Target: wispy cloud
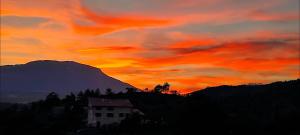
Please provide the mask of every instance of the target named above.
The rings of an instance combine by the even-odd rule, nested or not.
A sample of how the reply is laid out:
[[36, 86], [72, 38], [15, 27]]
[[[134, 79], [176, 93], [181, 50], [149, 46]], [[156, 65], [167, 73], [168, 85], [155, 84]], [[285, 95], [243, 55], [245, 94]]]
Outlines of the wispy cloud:
[[1, 25], [3, 25], [5, 27], [9, 27], [26, 28], [35, 28], [48, 21], [49, 21], [49, 19], [41, 17], [31, 17], [15, 16], [1, 16]]
[[149, 17], [140, 16], [124, 15], [119, 16], [102, 13], [95, 13], [88, 9], [84, 7], [82, 7], [82, 12], [85, 18], [93, 22], [93, 25], [88, 25], [88, 26], [75, 23], [74, 22], [73, 27], [75, 30], [77, 32], [85, 34], [91, 34], [96, 35], [108, 33], [115, 31], [117, 31], [132, 28], [141, 28], [148, 27], [163, 26], [171, 23], [171, 21], [166, 19], [161, 19]]
[[1, 64], [9, 64], [24, 63], [32, 60], [43, 59], [72, 60], [102, 68], [108, 74], [141, 88], [146, 87], [150, 88], [157, 83], [167, 81], [171, 83], [175, 89], [184, 91], [222, 84], [238, 84], [252, 82], [269, 82], [273, 81], [299, 78], [299, 1], [293, 0], [273, 0], [266, 2], [259, 0], [246, 1], [242, 0], [131, 0], [49, 0], [1, 0]]

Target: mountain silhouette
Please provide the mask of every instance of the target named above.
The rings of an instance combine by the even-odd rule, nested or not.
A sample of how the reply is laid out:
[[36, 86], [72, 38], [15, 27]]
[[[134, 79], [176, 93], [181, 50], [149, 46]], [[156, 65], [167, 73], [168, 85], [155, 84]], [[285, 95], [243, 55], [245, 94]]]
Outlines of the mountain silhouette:
[[95, 89], [99, 88], [101, 93], [105, 93], [105, 89], [111, 88], [114, 93], [126, 91], [126, 88], [131, 88], [131, 85], [111, 77], [102, 72], [101, 69], [71, 61], [62, 61], [44, 60], [39, 61], [35, 61], [29, 62], [25, 64], [13, 65], [9, 65], [1, 66], [1, 100], [7, 102], [25, 102], [32, 101], [43, 98], [47, 94], [52, 91], [57, 93], [62, 96], [68, 93], [73, 92], [79, 92], [80, 90], [91, 89]]

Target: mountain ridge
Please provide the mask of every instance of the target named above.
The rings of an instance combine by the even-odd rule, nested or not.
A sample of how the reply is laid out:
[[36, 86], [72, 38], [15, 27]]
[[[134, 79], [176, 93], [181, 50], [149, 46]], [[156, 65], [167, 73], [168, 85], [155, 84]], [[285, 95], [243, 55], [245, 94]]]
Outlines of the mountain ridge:
[[1, 70], [1, 93], [2, 99], [7, 100], [16, 99], [23, 95], [30, 95], [30, 97], [44, 97], [44, 93], [45, 94], [51, 91], [56, 92], [61, 95], [64, 95], [70, 92], [77, 92], [81, 90], [90, 89], [95, 89], [99, 88], [102, 93], [104, 93], [106, 89], [111, 88], [113, 92], [125, 92], [127, 88], [135, 87], [134, 86], [109, 76], [100, 69], [92, 66], [71, 61], [40, 60], [38, 60], [25, 63], [26, 64], [6, 65], [0, 66]]

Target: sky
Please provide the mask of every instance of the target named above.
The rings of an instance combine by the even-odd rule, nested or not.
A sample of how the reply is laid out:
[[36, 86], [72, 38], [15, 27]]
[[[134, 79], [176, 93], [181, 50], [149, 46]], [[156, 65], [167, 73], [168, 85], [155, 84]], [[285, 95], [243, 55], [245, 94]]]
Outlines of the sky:
[[299, 78], [300, 55], [299, 32], [299, 0], [198, 0], [1, 0], [1, 65], [20, 64], [36, 60], [63, 60], [74, 61], [100, 68], [107, 74], [142, 89], [147, 88], [152, 89], [154, 85], [169, 82], [172, 90], [177, 90], [183, 93], [189, 92], [207, 87], [221, 85], [235, 85], [253, 83], [266, 83]]

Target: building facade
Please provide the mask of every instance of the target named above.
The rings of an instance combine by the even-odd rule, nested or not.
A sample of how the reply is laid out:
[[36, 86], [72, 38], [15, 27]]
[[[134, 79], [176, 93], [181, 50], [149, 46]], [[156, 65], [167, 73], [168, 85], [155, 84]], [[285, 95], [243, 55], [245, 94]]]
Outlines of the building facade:
[[89, 98], [88, 105], [88, 126], [93, 127], [99, 127], [103, 125], [107, 125], [117, 123], [119, 123], [123, 120], [130, 114], [136, 111], [131, 103], [128, 99], [114, 99], [94, 98]]

